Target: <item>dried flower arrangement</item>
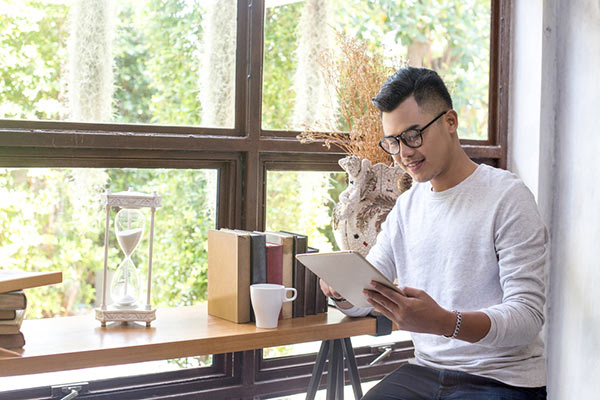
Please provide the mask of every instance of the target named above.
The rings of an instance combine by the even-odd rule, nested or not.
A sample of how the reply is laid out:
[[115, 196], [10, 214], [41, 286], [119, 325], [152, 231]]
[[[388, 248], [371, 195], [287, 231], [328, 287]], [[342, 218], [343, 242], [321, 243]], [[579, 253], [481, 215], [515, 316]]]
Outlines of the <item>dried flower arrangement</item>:
[[[302, 143], [313, 142], [322, 142], [328, 149], [333, 144], [349, 155], [355, 155], [363, 159], [368, 159], [372, 164], [381, 163], [389, 165], [392, 161], [391, 157], [381, 150], [378, 144], [383, 135], [379, 110], [371, 104], [371, 99], [378, 91], [387, 78], [400, 68], [386, 65], [382, 54], [372, 49], [368, 42], [355, 38], [336, 33], [337, 40], [340, 46], [340, 56], [336, 58], [331, 50], [325, 51], [318, 55], [317, 61], [321, 69], [322, 76], [327, 85], [331, 85], [337, 96], [338, 106], [336, 122], [322, 122], [318, 130], [307, 127], [297, 136]], [[348, 132], [340, 132], [339, 126]]]

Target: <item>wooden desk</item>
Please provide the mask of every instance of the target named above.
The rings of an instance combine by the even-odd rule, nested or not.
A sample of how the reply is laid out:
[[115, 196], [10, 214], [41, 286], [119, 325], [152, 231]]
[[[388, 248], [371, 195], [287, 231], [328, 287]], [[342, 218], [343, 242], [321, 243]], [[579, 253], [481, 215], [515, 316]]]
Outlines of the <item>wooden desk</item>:
[[305, 342], [335, 339], [366, 334], [376, 334], [376, 322], [374, 318], [348, 318], [338, 311], [330, 308], [328, 313], [280, 321], [279, 327], [273, 330], [256, 328], [254, 323], [236, 324], [207, 315], [206, 305], [157, 310], [157, 318], [149, 328], [139, 325], [126, 327], [115, 324], [102, 328], [93, 315], [24, 321], [22, 327], [26, 342], [21, 357], [0, 357], [0, 376], [9, 376], [123, 364], [247, 350]]

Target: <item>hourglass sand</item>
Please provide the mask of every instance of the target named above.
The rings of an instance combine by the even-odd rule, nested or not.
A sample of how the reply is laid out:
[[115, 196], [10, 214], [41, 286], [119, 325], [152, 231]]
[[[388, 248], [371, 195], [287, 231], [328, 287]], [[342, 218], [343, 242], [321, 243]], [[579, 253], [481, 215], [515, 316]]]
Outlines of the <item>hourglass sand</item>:
[[[104, 246], [105, 244], [101, 306], [96, 309], [96, 319], [100, 321], [102, 326], [106, 326], [106, 322], [113, 321], [124, 323], [136, 321], [145, 322], [147, 327], [156, 319], [156, 309], [151, 306], [151, 289], [152, 259], [155, 210], [161, 206], [161, 197], [155, 192], [149, 194], [134, 192], [130, 187], [128, 191], [112, 193], [109, 188], [101, 197], [102, 204], [106, 210]], [[145, 220], [142, 208], [150, 208], [151, 214], [148, 253], [148, 266], [146, 300], [144, 305], [141, 297], [142, 293], [140, 276], [136, 267], [132, 260], [132, 256], [139, 244], [144, 234]], [[115, 272], [110, 287], [110, 294], [113, 301], [111, 305], [107, 305], [108, 251], [109, 243], [110, 211], [113, 206], [121, 209], [115, 217], [115, 229], [118, 243], [125, 257]]]
[[115, 218], [115, 229], [118, 242], [125, 256], [125, 260], [121, 263], [113, 277], [111, 287], [111, 297], [113, 298], [115, 306], [119, 308], [131, 308], [135, 307], [140, 295], [140, 281], [138, 272], [131, 258], [131, 256], [140, 242], [144, 231], [144, 216], [139, 210], [133, 209], [122, 209], [117, 214]]

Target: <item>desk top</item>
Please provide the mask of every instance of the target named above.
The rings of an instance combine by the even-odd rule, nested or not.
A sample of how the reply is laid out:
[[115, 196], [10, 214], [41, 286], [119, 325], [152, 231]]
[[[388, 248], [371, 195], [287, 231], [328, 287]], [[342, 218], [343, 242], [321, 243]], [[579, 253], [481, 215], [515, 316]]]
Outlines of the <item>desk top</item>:
[[21, 329], [27, 342], [20, 357], [0, 357], [0, 376], [10, 376], [159, 360], [201, 355], [216, 354], [313, 341], [324, 340], [376, 333], [376, 322], [374, 318], [349, 318], [337, 310], [330, 308], [328, 313], [284, 320], [280, 320], [278, 329], [258, 329], [254, 323], [236, 324], [208, 315], [206, 304], [202, 305], [157, 310], [157, 318], [149, 328], [138, 324], [126, 326], [114, 323], [102, 328], [92, 313], [81, 316], [24, 321]]

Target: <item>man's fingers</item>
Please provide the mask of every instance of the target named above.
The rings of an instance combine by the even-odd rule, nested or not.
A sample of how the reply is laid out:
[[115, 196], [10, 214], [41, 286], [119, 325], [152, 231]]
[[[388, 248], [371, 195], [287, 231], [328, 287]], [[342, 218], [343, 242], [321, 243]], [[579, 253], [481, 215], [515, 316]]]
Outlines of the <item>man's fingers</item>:
[[403, 287], [398, 289], [403, 292], [406, 297], [420, 297], [422, 293], [422, 290], [410, 287]]
[[326, 296], [328, 297], [341, 298], [342, 296], [323, 280], [321, 278], [319, 282], [321, 289], [325, 295]]
[[331, 295], [331, 289], [330, 287], [324, 280], [320, 279], [319, 284], [320, 282], [320, 287], [325, 296], [330, 297]]
[[391, 309], [394, 305], [398, 304], [393, 300], [384, 295], [380, 292], [376, 290], [370, 290], [366, 289], [362, 292], [367, 296], [367, 300], [371, 300], [375, 303], [387, 309]]
[[382, 284], [375, 281], [371, 281], [372, 290], [380, 293], [387, 298], [395, 303], [399, 303], [403, 300], [405, 296], [403, 291], [399, 287], [398, 289], [392, 288]]
[[377, 309], [378, 311], [383, 312], [384, 310], [389, 311], [387, 307], [386, 302], [384, 301], [382, 296], [378, 296], [376, 295], [372, 297], [371, 298], [368, 294], [367, 297], [367, 301]]

